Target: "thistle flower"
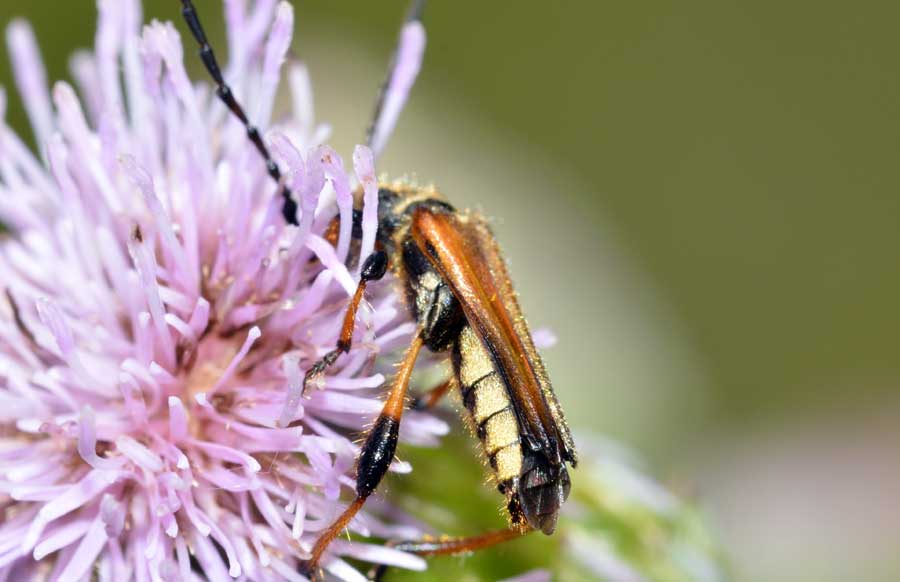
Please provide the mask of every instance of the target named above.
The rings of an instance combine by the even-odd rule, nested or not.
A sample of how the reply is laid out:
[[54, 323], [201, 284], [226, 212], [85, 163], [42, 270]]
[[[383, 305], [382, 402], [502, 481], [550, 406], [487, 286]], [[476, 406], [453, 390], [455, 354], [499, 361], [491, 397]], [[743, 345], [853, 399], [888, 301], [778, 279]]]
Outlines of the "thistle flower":
[[[702, 507], [692, 500], [681, 497], [652, 477], [645, 463], [630, 448], [590, 431], [576, 431], [575, 436], [579, 446], [579, 466], [572, 481], [572, 490], [553, 536], [526, 536], [496, 552], [472, 555], [463, 559], [431, 560], [428, 565], [428, 580], [459, 579], [461, 569], [467, 579], [519, 582], [726, 582], [730, 579], [726, 558]], [[443, 440], [440, 453], [423, 449], [409, 451], [408, 456], [419, 473], [434, 474], [453, 462], [454, 471], [444, 471], [439, 484], [412, 478], [399, 480], [392, 491], [392, 500], [411, 508], [417, 508], [432, 527], [459, 534], [496, 526], [496, 499], [492, 491], [477, 488], [482, 477], [477, 467], [466, 465], [463, 460], [471, 454], [465, 438], [452, 434]], [[395, 571], [392, 580], [419, 580], [418, 572]]]
[[616, 442], [593, 435], [580, 434], [579, 442], [585, 454], [584, 468], [580, 475], [582, 486], [576, 489], [563, 525], [565, 554], [570, 558], [572, 569], [565, 579], [588, 579], [621, 582], [648, 582], [662, 580], [673, 582], [723, 582], [728, 579], [723, 562], [721, 549], [716, 542], [701, 510], [695, 505], [680, 498], [649, 476], [643, 464], [631, 451]]
[[[358, 447], [352, 439], [381, 408], [380, 393], [392, 358], [377, 357], [407, 344], [415, 327], [389, 281], [371, 286], [358, 322], [353, 349], [336, 362], [307, 401], [298, 397], [304, 370], [335, 345], [347, 300], [356, 287], [358, 257], [371, 253], [376, 225], [373, 152], [358, 146], [353, 155], [353, 173], [366, 192], [361, 249], [351, 244], [352, 174], [337, 153], [322, 144], [330, 130], [314, 123], [308, 75], [300, 63], [284, 63], [294, 25], [290, 4], [226, 2], [230, 61], [225, 74], [259, 127], [269, 127], [278, 86], [286, 75], [293, 109], [266, 136], [299, 205], [297, 227], [284, 224], [277, 189], [242, 128], [215, 99], [207, 84], [192, 85], [184, 68], [182, 43], [172, 24], [155, 22], [143, 27], [139, 0], [100, 0], [95, 50], [76, 54], [71, 64], [78, 91], [62, 81], [49, 90], [33, 34], [25, 22], [12, 22], [6, 34], [18, 86], [40, 148], [37, 158], [6, 124], [0, 121], [0, 220], [13, 234], [0, 244], [0, 275], [3, 287], [0, 334], [0, 580], [81, 580], [94, 570], [101, 580], [300, 579], [295, 567], [341, 508], [340, 493], [354, 487], [353, 466]], [[424, 561], [381, 545], [336, 540], [322, 566], [338, 579], [361, 579], [344, 557], [422, 570]], [[413, 538], [421, 533], [412, 521], [375, 498], [349, 527], [358, 537]], [[411, 443], [434, 444], [448, 427], [425, 413], [409, 412], [401, 436]], [[335, 246], [323, 237], [334, 216], [342, 218]], [[391, 127], [381, 127], [377, 142], [382, 145]], [[410, 471], [409, 464], [394, 462], [393, 471]], [[5, 97], [0, 94], [0, 120], [5, 114]]]

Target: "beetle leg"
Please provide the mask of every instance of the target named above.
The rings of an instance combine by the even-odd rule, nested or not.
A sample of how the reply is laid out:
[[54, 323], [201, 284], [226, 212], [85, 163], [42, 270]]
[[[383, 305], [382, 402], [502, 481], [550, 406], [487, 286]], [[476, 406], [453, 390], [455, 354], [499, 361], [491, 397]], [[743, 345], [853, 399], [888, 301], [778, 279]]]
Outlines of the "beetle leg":
[[410, 408], [414, 410], [429, 410], [436, 406], [440, 401], [449, 391], [454, 384], [453, 380], [449, 379], [414, 397], [411, 404]]
[[[426, 557], [430, 556], [462, 554], [484, 549], [515, 539], [532, 531], [528, 529], [511, 528], [487, 532], [479, 535], [467, 537], [456, 537], [442, 536], [435, 538], [427, 537], [423, 540], [395, 542], [388, 542], [389, 546], [399, 550], [412, 553]], [[388, 570], [388, 565], [379, 565], [372, 568], [368, 575], [369, 579], [374, 582], [379, 582]]]
[[359, 282], [345, 314], [340, 335], [335, 349], [325, 354], [323, 358], [314, 363], [305, 374], [301, 394], [306, 395], [309, 386], [309, 382], [321, 376], [327, 368], [333, 364], [341, 354], [348, 352], [351, 347], [356, 315], [368, 282], [380, 280], [386, 272], [388, 261], [387, 254], [382, 250], [376, 250], [366, 258], [363, 264]]
[[301, 563], [300, 572], [311, 579], [318, 574], [318, 565], [323, 553], [336, 536], [340, 535], [376, 488], [386, 473], [394, 457], [402, 414], [405, 408], [407, 392], [411, 375], [418, 355], [424, 342], [420, 331], [415, 336], [402, 361], [379, 416], [367, 435], [357, 461], [356, 498], [345, 510], [319, 537], [312, 550], [310, 560]]

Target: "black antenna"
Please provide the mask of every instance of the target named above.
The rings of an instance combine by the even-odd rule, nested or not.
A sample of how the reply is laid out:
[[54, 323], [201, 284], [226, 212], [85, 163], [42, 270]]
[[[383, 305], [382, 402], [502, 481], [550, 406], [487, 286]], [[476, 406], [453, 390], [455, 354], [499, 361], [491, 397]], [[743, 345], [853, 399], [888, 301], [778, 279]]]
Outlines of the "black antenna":
[[195, 7], [191, 0], [182, 0], [182, 14], [192, 34], [200, 47], [199, 54], [207, 70], [216, 84], [216, 94], [228, 108], [244, 125], [248, 137], [264, 160], [266, 165], [269, 176], [281, 186], [281, 194], [283, 198], [282, 215], [289, 224], [298, 225], [296, 215], [298, 207], [296, 202], [292, 198], [290, 189], [285, 185], [281, 183], [281, 173], [260, 135], [259, 130], [251, 124], [242, 107], [234, 96], [232, 89], [228, 86], [224, 79], [213, 49], [208, 41]]

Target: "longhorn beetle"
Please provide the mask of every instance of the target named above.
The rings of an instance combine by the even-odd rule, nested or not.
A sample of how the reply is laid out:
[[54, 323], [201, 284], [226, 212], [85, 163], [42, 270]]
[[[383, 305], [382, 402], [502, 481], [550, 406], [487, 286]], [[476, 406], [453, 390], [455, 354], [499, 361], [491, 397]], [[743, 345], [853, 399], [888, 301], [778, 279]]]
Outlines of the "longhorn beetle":
[[[349, 304], [337, 346], [306, 372], [303, 389], [350, 349], [356, 313], [368, 283], [381, 279], [389, 268], [403, 285], [408, 307], [418, 325], [374, 426], [368, 431], [357, 462], [356, 497], [315, 543], [309, 559], [301, 564], [301, 573], [316, 578], [319, 563], [328, 545], [343, 530], [377, 488], [394, 457], [409, 381], [418, 355], [423, 345], [434, 352], [450, 354], [454, 377], [416, 400], [414, 406], [430, 408], [453, 387], [459, 388], [470, 422], [475, 428], [509, 512], [510, 528], [471, 537], [402, 542], [394, 547], [426, 556], [461, 553], [488, 547], [537, 529], [549, 535], [555, 530], [559, 509], [570, 493], [570, 481], [566, 464], [577, 465], [576, 451], [568, 427], [520, 309], [497, 244], [484, 218], [475, 213], [458, 211], [435, 190], [399, 183], [379, 184], [377, 249], [363, 261], [358, 287]], [[191, 0], [182, 0], [182, 14], [200, 48], [199, 55], [216, 85], [216, 94], [242, 124], [266, 165], [270, 177], [280, 184], [283, 200], [282, 214], [287, 222], [295, 225], [297, 206], [257, 128], [252, 125], [225, 80]], [[385, 103], [399, 60], [399, 47], [380, 95], [366, 141], [378, 141], [377, 129], [386, 113]], [[405, 25], [420, 25], [422, 2], [415, 3]], [[354, 211], [355, 228], [359, 226], [361, 210]], [[385, 569], [379, 568], [372, 575], [379, 578]], [[361, 206], [361, 195], [357, 192], [355, 206]]]

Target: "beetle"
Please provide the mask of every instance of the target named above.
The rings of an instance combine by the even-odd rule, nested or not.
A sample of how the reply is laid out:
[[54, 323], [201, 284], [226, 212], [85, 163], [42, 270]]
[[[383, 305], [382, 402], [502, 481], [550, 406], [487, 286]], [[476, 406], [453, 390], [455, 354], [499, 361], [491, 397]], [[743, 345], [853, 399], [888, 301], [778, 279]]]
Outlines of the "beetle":
[[[303, 392], [343, 354], [350, 350], [356, 315], [367, 285], [391, 271], [402, 285], [407, 306], [418, 327], [388, 391], [382, 411], [366, 436], [357, 460], [356, 497], [320, 536], [300, 572], [317, 578], [319, 561], [328, 547], [373, 494], [393, 461], [412, 371], [422, 347], [451, 356], [453, 378], [414, 401], [414, 406], [427, 409], [453, 388], [459, 389], [470, 422], [481, 442], [499, 490], [505, 497], [510, 523], [508, 528], [471, 537], [393, 543], [394, 547], [422, 555], [457, 554], [485, 548], [535, 530], [550, 535], [555, 529], [559, 512], [571, 489], [567, 465], [576, 466], [577, 458], [573, 439], [519, 306], [500, 249], [485, 219], [476, 213], [458, 210], [434, 189], [398, 182], [379, 184], [376, 250], [361, 265], [358, 286], [349, 303], [337, 345], [305, 373]], [[182, 0], [182, 14], [199, 47], [199, 55], [216, 85], [216, 94], [242, 124], [283, 195], [282, 213], [287, 223], [296, 224], [297, 206], [257, 128], [252, 125], [223, 77], [192, 0]], [[385, 116], [385, 102], [394, 81], [399, 47], [379, 97], [367, 142], [378, 140], [377, 128]], [[421, 26], [422, 2], [415, 3], [405, 26]], [[361, 236], [361, 194], [357, 191], [353, 235]], [[377, 579], [385, 571], [382, 567], [372, 572]]]

